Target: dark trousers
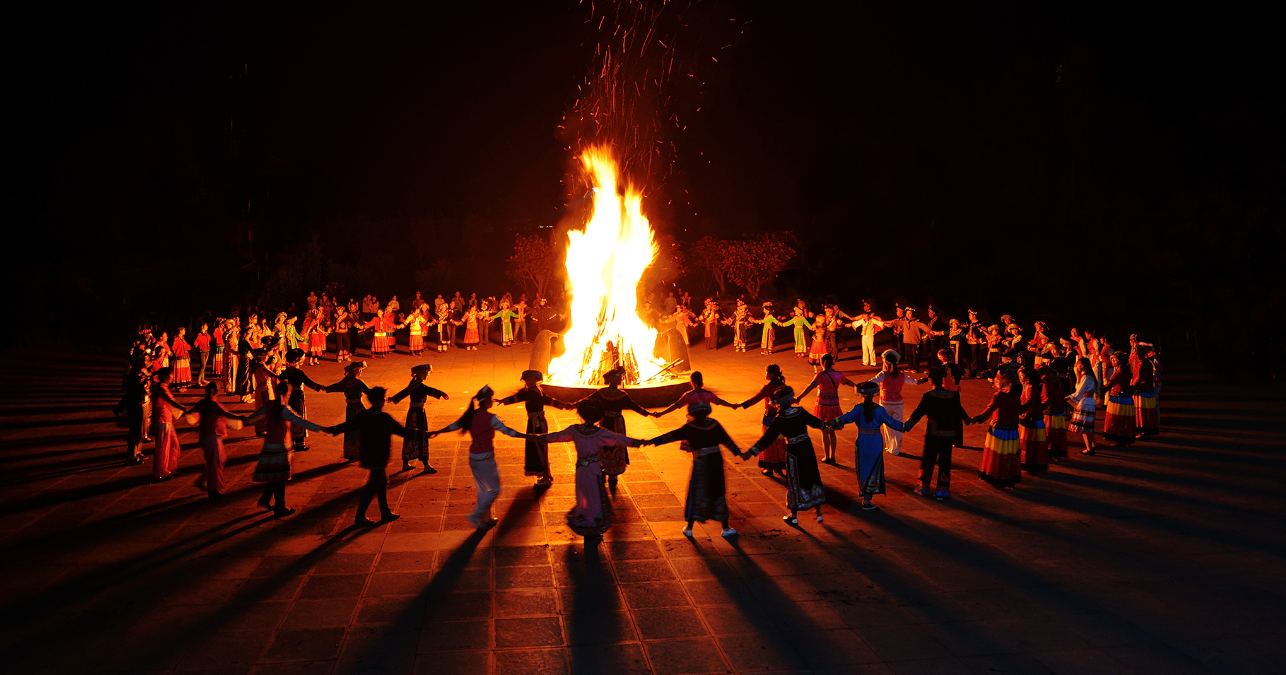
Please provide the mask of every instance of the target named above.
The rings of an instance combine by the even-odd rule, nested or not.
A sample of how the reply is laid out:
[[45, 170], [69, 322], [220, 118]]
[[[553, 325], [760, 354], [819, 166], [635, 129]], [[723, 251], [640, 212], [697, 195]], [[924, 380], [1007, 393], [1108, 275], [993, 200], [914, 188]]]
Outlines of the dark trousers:
[[919, 370], [919, 364], [920, 354], [919, 350], [920, 344], [916, 343], [904, 343], [902, 352], [903, 360], [909, 370]]
[[966, 345], [968, 347], [969, 357], [968, 370], [970, 376], [975, 376], [980, 369], [982, 361], [982, 356], [985, 345], [975, 343]]
[[284, 497], [286, 485], [286, 481], [274, 481], [265, 484], [265, 489], [259, 503], [265, 507], [270, 505], [271, 501], [275, 496], [275, 508], [280, 509], [285, 509]]
[[387, 477], [385, 467], [371, 469], [367, 483], [362, 489], [356, 518], [364, 518], [373, 497], [377, 498], [380, 510], [382, 515], [387, 515], [391, 513], [387, 497]]
[[526, 344], [528, 341], [526, 328], [527, 324], [526, 320], [517, 320], [515, 323], [515, 329], [514, 336], [516, 340]]
[[198, 383], [204, 382], [204, 377], [209, 363], [210, 355], [209, 350], [197, 350], [198, 358], [200, 365], [197, 380]]
[[949, 491], [953, 444], [950, 440], [939, 440], [926, 438], [920, 464], [919, 475], [919, 480], [923, 488], [927, 489], [932, 481], [935, 464], [938, 471], [937, 491], [944, 492]]

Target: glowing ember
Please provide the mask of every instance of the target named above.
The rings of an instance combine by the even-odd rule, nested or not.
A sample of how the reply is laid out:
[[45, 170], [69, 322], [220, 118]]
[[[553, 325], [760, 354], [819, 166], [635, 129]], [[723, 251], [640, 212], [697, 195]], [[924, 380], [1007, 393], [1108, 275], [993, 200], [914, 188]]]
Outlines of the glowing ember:
[[641, 194], [630, 185], [625, 186], [624, 194], [618, 191], [618, 166], [607, 147], [596, 147], [582, 153], [581, 160], [594, 186], [593, 209], [584, 231], [569, 231], [566, 267], [572, 291], [571, 325], [563, 337], [566, 353], [549, 363], [550, 380], [567, 384], [597, 385], [601, 383], [603, 373], [619, 365], [626, 370], [625, 383], [644, 382], [657, 376], [667, 364], [651, 356], [658, 333], [640, 319], [637, 312], [637, 285], [641, 275], [658, 254], [649, 223], [641, 210]]

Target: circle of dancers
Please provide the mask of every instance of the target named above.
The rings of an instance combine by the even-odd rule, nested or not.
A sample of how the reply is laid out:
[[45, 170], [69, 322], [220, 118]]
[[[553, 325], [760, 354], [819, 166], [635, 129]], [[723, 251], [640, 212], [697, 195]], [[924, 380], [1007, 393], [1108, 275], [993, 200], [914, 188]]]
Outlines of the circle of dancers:
[[[371, 357], [382, 358], [396, 350], [395, 331], [408, 328], [410, 355], [422, 354], [429, 326], [439, 327], [439, 352], [448, 348], [463, 325], [465, 349], [476, 349], [489, 338], [491, 322], [501, 321], [501, 346], [526, 341], [527, 320], [548, 327], [560, 316], [541, 298], [529, 309], [525, 299], [436, 298], [432, 306], [417, 293], [409, 315], [401, 314], [395, 298], [383, 309], [370, 297], [345, 305], [311, 294], [302, 326], [284, 311], [269, 321], [254, 311], [243, 325], [238, 317], [203, 324], [190, 344], [183, 327], [172, 338], [145, 327], [132, 347], [122, 398], [113, 409], [127, 431], [127, 463], [143, 464], [145, 443], [152, 442], [152, 479], [157, 482], [173, 479], [179, 460], [178, 419], [195, 426], [206, 464], [196, 484], [216, 500], [224, 495], [225, 438], [229, 430], [252, 424], [263, 442], [252, 480], [264, 486], [259, 505], [281, 517], [296, 512], [285, 503], [294, 453], [309, 451], [309, 433], [343, 435], [342, 462], [356, 462], [369, 472], [353, 523], [367, 527], [370, 502], [377, 501], [382, 523], [397, 519], [386, 498], [393, 436], [402, 438], [402, 471], [419, 461], [425, 474], [437, 473], [429, 462], [429, 440], [449, 432], [469, 435], [469, 464], [477, 491], [477, 505], [467, 518], [480, 531], [494, 526], [493, 505], [501, 489], [493, 439], [497, 433], [524, 440], [524, 471], [539, 492], [553, 485], [548, 444], [571, 443], [575, 451], [575, 503], [565, 516], [570, 531], [597, 539], [611, 527], [611, 496], [629, 465], [629, 448], [677, 443], [693, 460], [684, 509], [687, 537], [697, 522], [717, 522], [726, 538], [733, 536], [726, 496], [723, 449], [743, 461], [756, 457], [762, 474], [785, 485], [786, 524], [798, 527], [800, 512], [812, 512], [821, 524], [826, 496], [809, 428], [822, 434], [822, 463], [837, 464], [837, 429], [856, 426], [854, 457], [863, 510], [876, 510], [875, 496], [886, 494], [884, 454], [900, 455], [903, 436], [924, 420], [924, 445], [915, 493], [942, 501], [950, 498], [952, 449], [963, 445], [963, 426], [987, 423], [979, 478], [998, 489], [1012, 488], [1027, 474], [1039, 474], [1069, 455], [1069, 436], [1080, 435], [1083, 455], [1095, 455], [1097, 410], [1105, 407], [1103, 439], [1120, 446], [1158, 435], [1161, 365], [1157, 348], [1131, 334], [1128, 351], [1116, 351], [1107, 336], [1073, 328], [1066, 337], [1054, 339], [1045, 323], [1036, 321], [1031, 335], [1008, 314], [996, 325], [984, 326], [973, 309], [966, 320], [942, 320], [931, 307], [922, 321], [911, 307], [897, 307], [895, 319], [882, 319], [867, 302], [855, 317], [830, 304], [815, 314], [801, 298], [786, 317], [776, 317], [769, 302], [755, 318], [742, 300], [725, 321], [712, 299], [698, 316], [672, 294], [653, 317], [669, 317], [685, 328], [704, 324], [706, 344], [717, 349], [719, 325], [733, 325], [735, 351], [746, 352], [750, 325], [762, 325], [761, 354], [772, 354], [776, 327], [792, 330], [795, 355], [814, 363], [814, 377], [798, 394], [775, 363], [766, 367], [764, 385], [750, 398], [734, 404], [706, 389], [702, 372], [691, 372], [691, 389], [665, 409], [653, 413], [638, 405], [621, 385], [625, 373], [620, 367], [603, 374], [604, 386], [577, 403], [560, 402], [541, 391], [542, 372], [523, 370], [515, 393], [498, 399], [489, 384], [478, 390], [458, 420], [431, 431], [425, 409], [429, 398], [447, 400], [449, 395], [426, 384], [432, 365], [413, 365], [408, 385], [393, 395], [360, 379], [366, 363], [353, 357], [361, 331], [371, 332]], [[713, 415], [713, 406], [746, 409], [763, 402], [762, 436], [743, 452]], [[863, 364], [880, 367], [875, 376], [857, 383], [835, 369], [839, 331], [846, 327], [859, 331]], [[684, 408], [686, 423], [647, 440], [628, 435], [624, 411], [657, 418]], [[327, 427], [308, 419], [306, 390], [345, 395], [344, 421]], [[333, 384], [317, 384], [303, 369], [323, 360], [331, 334], [345, 376]], [[986, 378], [993, 390], [986, 408], [971, 416], [961, 404], [960, 383], [967, 378]], [[522, 404], [528, 418], [523, 432], [508, 427], [493, 411], [497, 405]], [[574, 410], [580, 422], [551, 432], [545, 408]], [[930, 385], [909, 417], [904, 413], [904, 388]], [[232, 413], [219, 400], [220, 391], [255, 406], [251, 414]], [[875, 354], [874, 336], [892, 328], [895, 348]], [[846, 412], [840, 407], [840, 389], [851, 386], [861, 401]], [[410, 401], [403, 423], [383, 410], [387, 402]], [[175, 396], [195, 384], [204, 396], [189, 406]], [[800, 402], [816, 390], [811, 413]]]

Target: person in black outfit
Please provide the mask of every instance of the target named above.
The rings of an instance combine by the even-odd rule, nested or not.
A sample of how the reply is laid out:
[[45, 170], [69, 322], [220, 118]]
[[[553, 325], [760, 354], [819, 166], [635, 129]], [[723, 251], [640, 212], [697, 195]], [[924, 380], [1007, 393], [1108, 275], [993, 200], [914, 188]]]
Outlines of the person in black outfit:
[[362, 526], [374, 524], [364, 516], [373, 498], [377, 498], [381, 513], [381, 522], [388, 522], [400, 518], [389, 507], [387, 495], [387, 466], [390, 456], [392, 435], [406, 437], [410, 432], [387, 413], [382, 411], [386, 395], [386, 388], [374, 387], [366, 394], [371, 407], [356, 418], [330, 428], [329, 432], [335, 435], [349, 431], [360, 431], [360, 465], [370, 471], [368, 482], [362, 490], [355, 521], [355, 525]]
[[[304, 350], [297, 348], [286, 351], [285, 358], [288, 365], [278, 377], [290, 384], [290, 394], [287, 405], [301, 417], [307, 418], [306, 409], [306, 404], [303, 387], [307, 386], [316, 391], [323, 391], [325, 387], [313, 381], [298, 367], [305, 354]], [[297, 425], [291, 425], [293, 452], [303, 452], [309, 450], [306, 444], [307, 430]]]
[[963, 443], [963, 424], [970, 417], [962, 407], [959, 393], [944, 389], [945, 371], [935, 368], [928, 373], [935, 389], [925, 393], [916, 409], [903, 425], [902, 432], [909, 432], [919, 420], [927, 416], [929, 420], [926, 427], [925, 438], [919, 473], [919, 493], [927, 497], [935, 465], [938, 470], [937, 488], [933, 495], [940, 501], [949, 497], [952, 447]]
[[968, 319], [964, 327], [969, 354], [968, 361], [968, 373], [970, 377], [976, 377], [981, 365], [985, 360], [987, 352], [987, 343], [986, 328], [979, 318], [977, 310], [969, 309], [968, 314]]

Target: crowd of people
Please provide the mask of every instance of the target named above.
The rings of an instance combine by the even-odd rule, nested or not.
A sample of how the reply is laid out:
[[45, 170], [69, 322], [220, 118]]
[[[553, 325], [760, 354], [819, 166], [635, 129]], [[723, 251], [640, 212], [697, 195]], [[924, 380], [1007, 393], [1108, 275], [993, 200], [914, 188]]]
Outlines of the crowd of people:
[[[756, 456], [762, 474], [785, 484], [788, 524], [798, 525], [798, 512], [813, 510], [819, 523], [826, 498], [809, 428], [820, 431], [823, 463], [837, 463], [837, 429], [856, 425], [855, 462], [864, 509], [875, 509], [874, 497], [885, 493], [884, 454], [900, 455], [903, 435], [926, 420], [917, 492], [941, 500], [950, 498], [952, 448], [962, 446], [964, 425], [987, 423], [979, 478], [1003, 490], [1067, 457], [1070, 434], [1080, 434], [1084, 455], [1095, 454], [1098, 411], [1104, 408], [1102, 437], [1123, 446], [1158, 434], [1161, 363], [1155, 346], [1130, 335], [1128, 351], [1117, 351], [1105, 334], [1075, 328], [1058, 338], [1040, 321], [1029, 332], [1009, 315], [987, 327], [971, 309], [966, 320], [944, 320], [930, 307], [922, 321], [914, 308], [898, 306], [887, 320], [863, 302], [863, 311], [852, 316], [831, 303], [814, 312], [804, 300], [795, 301], [787, 317], [776, 317], [769, 302], [756, 317], [740, 299], [726, 317], [713, 299], [696, 315], [686, 294], [673, 295], [643, 311], [654, 325], [704, 326], [707, 346], [718, 348], [719, 326], [733, 326], [735, 350], [747, 351], [750, 326], [761, 325], [761, 353], [772, 354], [777, 326], [793, 329], [795, 355], [814, 363], [814, 378], [797, 394], [777, 365], [768, 365], [760, 391], [736, 404], [705, 390], [703, 373], [691, 372], [692, 389], [664, 410], [650, 411], [638, 405], [622, 387], [622, 369], [604, 374], [605, 385], [578, 403], [559, 402], [541, 391], [542, 372], [525, 370], [514, 394], [497, 399], [489, 385], [476, 393], [458, 421], [431, 431], [424, 408], [428, 398], [447, 399], [447, 394], [426, 384], [432, 366], [415, 364], [406, 387], [393, 395], [360, 379], [366, 362], [354, 359], [357, 336], [369, 331], [372, 358], [395, 352], [397, 330], [408, 329], [408, 353], [422, 354], [429, 326], [437, 326], [439, 352], [458, 342], [471, 350], [486, 343], [492, 323], [500, 322], [502, 347], [525, 341], [529, 320], [540, 330], [553, 329], [560, 316], [543, 298], [529, 307], [525, 297], [424, 299], [418, 293], [405, 314], [394, 297], [384, 308], [370, 295], [359, 305], [310, 294], [301, 327], [290, 313], [249, 311], [244, 326], [237, 315], [203, 324], [189, 344], [184, 326], [170, 336], [144, 327], [131, 350], [123, 397], [114, 410], [128, 428], [127, 462], [142, 464], [144, 443], [153, 442], [152, 479], [171, 480], [179, 462], [178, 419], [195, 424], [207, 465], [198, 483], [212, 499], [223, 495], [224, 438], [229, 428], [252, 423], [263, 444], [252, 480], [265, 484], [260, 504], [280, 516], [289, 515], [285, 494], [293, 453], [306, 451], [309, 432], [343, 435], [342, 461], [357, 462], [370, 472], [354, 522], [366, 526], [369, 503], [377, 499], [382, 521], [396, 519], [387, 502], [387, 471], [394, 436], [402, 437], [402, 471], [421, 462], [424, 474], [437, 472], [429, 463], [429, 439], [449, 431], [470, 434], [469, 460], [479, 499], [468, 520], [481, 530], [493, 526], [492, 505], [501, 490], [493, 443], [496, 432], [525, 439], [524, 471], [541, 491], [553, 483], [547, 444], [571, 442], [576, 449], [575, 504], [566, 516], [569, 528], [585, 537], [599, 537], [611, 524], [610, 494], [629, 465], [629, 448], [675, 442], [694, 459], [685, 512], [689, 536], [695, 522], [716, 521], [730, 537], [721, 447], [744, 460]], [[746, 409], [763, 402], [763, 436], [743, 452], [712, 415], [713, 405]], [[659, 417], [685, 408], [688, 422], [651, 440], [629, 436], [623, 412]], [[855, 380], [834, 369], [845, 327], [860, 333], [862, 364], [879, 368], [872, 378]], [[327, 427], [308, 419], [305, 391], [345, 394], [345, 420]], [[961, 381], [985, 377], [994, 391], [986, 408], [971, 416], [960, 402]], [[335, 361], [345, 362], [343, 379], [331, 384], [316, 383], [302, 368], [320, 361], [333, 344]], [[528, 419], [523, 433], [506, 426], [492, 411], [495, 404], [523, 404]], [[551, 433], [544, 408], [574, 409], [582, 422]], [[931, 383], [913, 412], [904, 415], [903, 389]], [[219, 400], [220, 393], [254, 405], [251, 414], [232, 413]], [[862, 401], [845, 413], [840, 406], [840, 388], [852, 386]], [[410, 399], [404, 422], [397, 422], [383, 407]], [[205, 396], [188, 406], [177, 397], [195, 382]], [[894, 347], [876, 353], [875, 334], [888, 328]], [[811, 414], [799, 404], [816, 390]]]

